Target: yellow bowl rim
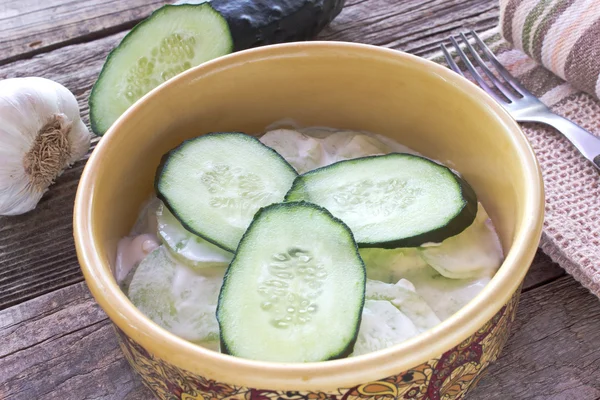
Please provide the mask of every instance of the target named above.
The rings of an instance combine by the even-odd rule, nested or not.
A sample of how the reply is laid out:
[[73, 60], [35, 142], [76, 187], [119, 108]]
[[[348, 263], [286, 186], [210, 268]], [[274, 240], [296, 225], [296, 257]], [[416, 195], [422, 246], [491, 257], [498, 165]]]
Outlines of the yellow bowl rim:
[[[464, 78], [442, 66], [428, 60], [395, 50], [365, 44], [325, 41], [311, 41], [266, 46], [234, 53], [205, 63], [181, 74], [151, 91], [126, 111], [102, 138], [90, 157], [84, 170], [78, 187], [74, 211], [74, 235], [77, 253], [86, 282], [96, 300], [114, 323], [129, 336], [134, 337], [146, 350], [167, 362], [194, 373], [240, 386], [285, 390], [334, 390], [395, 375], [437, 357], [466, 339], [493, 317], [509, 300], [519, 287], [535, 254], [541, 233], [544, 209], [543, 184], [539, 167], [532, 149], [518, 125], [506, 111], [481, 89]], [[211, 72], [257, 59], [285, 57], [292, 53], [309, 52], [313, 50], [336, 50], [395, 58], [418, 65], [441, 77], [483, 103], [496, 114], [505, 126], [519, 155], [529, 185], [522, 222], [516, 228], [514, 243], [496, 275], [480, 294], [450, 318], [426, 332], [398, 345], [362, 356], [324, 362], [299, 364], [256, 361], [229, 356], [200, 347], [179, 338], [155, 324], [134, 307], [120, 289], [98, 253], [92, 230], [92, 189], [103, 153], [126, 120], [139, 109], [160, 96], [162, 92], [177, 84]], [[181, 354], [186, 354], [189, 360], [203, 361], [201, 371], [181, 363]]]

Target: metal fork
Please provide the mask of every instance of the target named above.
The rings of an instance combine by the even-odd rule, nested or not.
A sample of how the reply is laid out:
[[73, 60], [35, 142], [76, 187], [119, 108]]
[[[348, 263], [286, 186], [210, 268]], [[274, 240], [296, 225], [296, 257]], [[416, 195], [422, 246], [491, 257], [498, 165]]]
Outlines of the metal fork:
[[[474, 31], [468, 32], [473, 38], [486, 59], [495, 69], [499, 75], [503, 78], [504, 82], [492, 72], [480, 55], [470, 43], [464, 32], [460, 34], [461, 40], [477, 65], [487, 76], [492, 86], [487, 83], [461, 48], [455, 37], [449, 37], [457, 54], [479, 86], [504, 107], [515, 120], [521, 122], [538, 122], [552, 126], [566, 137], [581, 153], [587, 159], [592, 162], [595, 167], [600, 170], [600, 139], [576, 124], [552, 112], [544, 104], [521, 85], [501, 64], [491, 51], [478, 36]], [[464, 77], [464, 73], [458, 66], [443, 43], [441, 48], [448, 64], [452, 70]], [[506, 100], [495, 92], [494, 88], [504, 95]], [[512, 92], [509, 87], [516, 92]]]

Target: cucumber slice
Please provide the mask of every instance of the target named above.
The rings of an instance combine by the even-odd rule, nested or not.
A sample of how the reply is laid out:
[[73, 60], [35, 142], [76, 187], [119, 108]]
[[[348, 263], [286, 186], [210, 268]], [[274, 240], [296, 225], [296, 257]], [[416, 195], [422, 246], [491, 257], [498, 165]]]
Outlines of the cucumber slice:
[[114, 50], [110, 53], [92, 90], [89, 100], [91, 129], [98, 135], [104, 134], [120, 115], [137, 100], [152, 89], [176, 75], [192, 67], [204, 62], [229, 53], [233, 50], [233, 43], [227, 21], [207, 3], [200, 5], [166, 5], [155, 11], [150, 17], [134, 27]]
[[131, 269], [120, 282], [118, 282], [119, 286], [123, 293], [127, 294], [129, 291], [129, 287], [138, 266], [136, 265], [131, 268]]
[[478, 295], [490, 281], [493, 275], [483, 276], [471, 279], [449, 279], [439, 274], [436, 270], [428, 266], [419, 270], [413, 270], [403, 276], [415, 286], [416, 291], [427, 303], [442, 321], [448, 318], [462, 308]]
[[194, 269], [198, 269], [216, 267], [227, 267], [233, 257], [233, 254], [220, 248], [185, 229], [181, 224], [165, 206], [161, 204], [156, 213], [158, 224], [158, 235], [174, 256], [181, 262]]
[[226, 274], [219, 300], [217, 315], [221, 331], [221, 348], [223, 352], [245, 358], [267, 361], [288, 362], [307, 362], [327, 360], [346, 356], [351, 352], [360, 323], [365, 291], [365, 271], [350, 229], [326, 210], [313, 204], [300, 202], [275, 204], [261, 209], [248, 229]]
[[360, 247], [381, 247], [385, 248], [416, 247], [428, 242], [440, 242], [461, 232], [473, 222], [477, 209], [476, 195], [468, 183], [453, 173], [450, 169], [425, 158], [409, 154], [393, 153], [388, 155], [367, 157], [338, 162], [299, 176], [286, 196], [286, 201], [304, 200], [323, 206], [351, 228]]
[[281, 201], [297, 175], [294, 169], [277, 153], [253, 137], [240, 133], [212, 133], [189, 140], [167, 153], [157, 171], [155, 186], [158, 196], [187, 230], [228, 251], [234, 251], [256, 212], [261, 207]]
[[197, 345], [213, 351], [220, 352], [220, 345], [219, 340], [205, 340], [207, 341], [203, 341], [191, 342]]
[[425, 301], [416, 291], [414, 285], [406, 279], [401, 279], [395, 284], [390, 284], [378, 281], [367, 279], [365, 299], [376, 300], [386, 300], [390, 302], [411, 320], [419, 332], [423, 332], [435, 326], [441, 322], [429, 305]]
[[356, 356], [387, 348], [404, 341], [419, 334], [419, 330], [409, 318], [391, 303], [385, 300], [366, 300], [364, 306], [362, 317], [362, 321], [352, 356]]
[[150, 199], [146, 200], [142, 206], [139, 216], [132, 229], [130, 235], [148, 234], [155, 234], [157, 231], [157, 222], [156, 213], [159, 207], [162, 203], [157, 197], [153, 195]]
[[[408, 280], [414, 287], [418, 295], [422, 297], [440, 319], [445, 320], [473, 299], [490, 281], [493, 273], [472, 279], [450, 279], [441, 275], [434, 269], [425, 263], [421, 257], [415, 257], [421, 262], [417, 263], [394, 264], [394, 260], [398, 257], [394, 254], [399, 250], [381, 250], [386, 253], [373, 257], [363, 257], [368, 278], [374, 280], [382, 280], [393, 283], [403, 279]], [[413, 249], [418, 255], [418, 249]], [[361, 249], [362, 256], [365, 249]]]
[[474, 222], [460, 234], [446, 239], [439, 245], [423, 247], [420, 254], [427, 263], [445, 277], [453, 279], [468, 279], [483, 275], [488, 275], [495, 272], [501, 265], [503, 258], [502, 249], [498, 237], [490, 224], [489, 218], [483, 207], [479, 205], [477, 216]]
[[388, 283], [396, 283], [406, 272], [417, 269], [428, 267], [427, 263], [421, 256], [418, 248], [402, 248], [392, 249], [370, 248], [361, 248], [359, 251], [366, 267], [367, 277], [373, 280], [382, 281]]
[[154, 322], [165, 329], [182, 338], [196, 343], [213, 342], [219, 339], [218, 326], [215, 314], [218, 296], [222, 284], [225, 268], [203, 269], [202, 274], [193, 271], [172, 259], [165, 247], [161, 246], [146, 257], [138, 266], [129, 285], [128, 296], [131, 302], [143, 313]]

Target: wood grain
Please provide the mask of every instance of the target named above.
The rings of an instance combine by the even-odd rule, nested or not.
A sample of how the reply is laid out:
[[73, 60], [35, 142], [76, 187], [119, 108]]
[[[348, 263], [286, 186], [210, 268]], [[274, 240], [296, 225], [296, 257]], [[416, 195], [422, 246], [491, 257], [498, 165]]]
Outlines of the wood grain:
[[522, 295], [513, 335], [498, 361], [489, 369], [487, 378], [483, 379], [470, 398], [485, 400], [525, 399], [532, 400], [591, 400], [600, 398], [600, 300], [582, 287], [570, 277], [563, 277], [552, 283], [530, 291]]
[[88, 0], [84, 1], [66, 0], [3, 0], [0, 4], [0, 65], [18, 59], [25, 58], [60, 47], [70, 44], [90, 40], [133, 27], [136, 23], [147, 16], [154, 10], [169, 1], [159, 0]]
[[[0, 343], [7, 343], [0, 350], [0, 398], [14, 400], [45, 399], [147, 399], [151, 397], [120, 354], [113, 329], [103, 313], [94, 301], [83, 283], [79, 283], [0, 312]], [[474, 400], [536, 399], [543, 400], [593, 400], [600, 396], [600, 338], [600, 301], [570, 277], [566, 276], [548, 284], [528, 291], [522, 295], [513, 335], [497, 363], [493, 365], [469, 399]]]
[[[60, 177], [34, 211], [20, 217], [0, 217], [0, 309], [4, 308], [81, 280], [72, 239], [71, 212], [79, 177], [86, 161], [81, 161]], [[496, 2], [484, 0], [405, 0], [400, 8], [395, 0], [349, 0], [344, 10], [322, 34], [320, 38], [328, 40], [356, 41], [425, 54], [450, 34], [469, 28], [488, 29], [496, 23], [498, 12]], [[127, 32], [123, 31], [89, 42], [65, 46], [34, 57], [13, 62], [0, 67], [0, 79], [27, 76], [40, 76], [54, 80], [66, 86], [76, 95], [85, 123], [88, 115], [87, 97], [109, 51], [114, 48]], [[80, 32], [65, 25], [69, 21], [79, 21], [75, 13], [63, 6], [71, 2], [55, 0], [43, 2], [9, 0], [0, 6], [0, 20], [11, 26], [22, 26], [30, 31], [38, 32], [50, 23], [61, 27], [57, 32], [69, 32], [72, 38]], [[156, 1], [149, 2], [146, 8], [141, 1], [116, 2], [109, 0], [87, 1], [84, 10], [94, 15], [89, 29], [97, 29], [98, 34], [112, 32], [104, 28], [117, 21], [132, 21], [148, 12]], [[20, 7], [35, 2], [24, 15]], [[36, 8], [54, 12], [51, 17]], [[113, 15], [109, 9], [126, 10]], [[0, 34], [0, 55], [4, 37]], [[40, 28], [33, 21], [43, 21]], [[87, 14], [81, 14], [78, 18], [84, 20]], [[21, 43], [13, 40], [11, 46]]]
[[546, 255], [539, 250], [538, 251], [526, 276], [523, 285], [523, 292], [526, 292], [530, 290], [549, 283], [552, 282], [566, 274], [565, 270], [555, 263]]
[[98, 307], [82, 282], [0, 312], [0, 359], [0, 399], [147, 399], [151, 398], [143, 389], [127, 365], [117, 345], [112, 327], [102, 310]]
[[330, 28], [322, 33], [321, 38], [327, 40], [335, 40], [365, 43], [392, 48], [423, 56], [437, 49], [440, 43], [450, 36], [471, 28], [481, 32], [497, 25], [499, 11], [497, 1], [481, 0], [405, 0], [401, 2], [397, 0], [349, 0], [342, 13], [335, 19]]

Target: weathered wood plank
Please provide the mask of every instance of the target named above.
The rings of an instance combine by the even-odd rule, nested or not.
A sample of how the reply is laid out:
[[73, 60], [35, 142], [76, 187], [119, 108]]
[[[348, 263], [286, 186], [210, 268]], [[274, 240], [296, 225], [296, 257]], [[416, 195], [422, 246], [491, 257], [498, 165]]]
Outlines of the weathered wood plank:
[[555, 263], [546, 255], [539, 250], [538, 251], [524, 280], [523, 287], [523, 291], [526, 292], [537, 287], [551, 282], [567, 274], [565, 270]]
[[[111, 326], [81, 282], [0, 312], [0, 342], [8, 345], [0, 350], [0, 398], [15, 400], [39, 398], [50, 399], [124, 399], [147, 399], [151, 396], [141, 385], [121, 355]], [[570, 277], [565, 276], [549, 284], [525, 292], [522, 296], [513, 335], [501, 357], [469, 398], [475, 400], [533, 399], [546, 400], [572, 399], [577, 400], [592, 400], [600, 397], [600, 334], [600, 301], [583, 288]]]
[[[18, 217], [0, 217], [0, 309], [81, 280], [71, 237], [71, 218], [72, 206], [79, 177], [85, 163], [81, 161], [59, 178], [34, 212]], [[459, 31], [465, 27], [487, 29], [496, 23], [498, 11], [496, 2], [484, 0], [406, 0], [401, 3], [391, 0], [349, 0], [343, 12], [321, 35], [321, 39], [364, 42], [424, 54], [450, 33]], [[0, 79], [25, 76], [42, 76], [62, 83], [77, 96], [84, 119], [87, 123], [87, 97], [108, 52], [119, 42], [126, 32], [122, 32], [90, 42], [67, 46], [27, 59], [0, 66]], [[43, 26], [57, 25], [64, 34], [80, 34], [64, 25], [73, 17], [76, 22], [94, 15], [89, 30], [106, 29], [118, 19], [131, 21], [147, 13], [157, 1], [147, 2], [118, 2], [111, 0], [86, 2], [85, 9], [89, 15], [69, 11], [56, 5], [71, 3], [65, 0], [51, 0], [45, 3], [11, 0], [0, 5], [0, 21], [11, 26], [24, 26], [40, 20]], [[32, 11], [22, 15], [19, 11], [29, 3]], [[124, 10], [124, 15], [111, 14], [111, 9]], [[0, 33], [0, 55], [5, 36]], [[38, 8], [55, 13], [50, 16], [41, 11], [35, 12]], [[61, 20], [56, 16], [69, 14]], [[7, 26], [0, 23], [0, 30]], [[19, 42], [11, 41], [11, 46]]]
[[5, 0], [0, 3], [0, 65], [4, 64], [13, 60], [24, 58], [70, 44], [89, 40], [131, 28], [136, 23], [147, 16], [155, 9], [170, 1], [160, 0], [88, 0], [84, 2], [72, 0]]
[[530, 291], [522, 296], [513, 334], [500, 358], [488, 371], [488, 377], [482, 380], [471, 398], [485, 400], [526, 399], [531, 400], [591, 400], [600, 398], [600, 301], [570, 277], [563, 277], [552, 283]]
[[479, 0], [421, 0], [417, 1], [377, 0], [352, 0], [347, 2], [344, 10], [334, 21], [331, 27], [322, 33], [322, 39], [358, 42], [387, 47], [423, 56], [436, 49], [438, 45], [450, 35], [470, 29], [481, 31], [492, 28], [497, 24], [499, 11], [497, 1]]
[[79, 283], [0, 312], [0, 366], [0, 399], [147, 399], [151, 398], [131, 372], [116, 343], [113, 329], [102, 310], [96, 304], [83, 283]]
[[78, 180], [84, 165], [83, 161], [78, 163], [59, 178], [52, 189], [34, 212], [16, 217], [0, 217], [0, 309], [35, 296], [82, 280], [74, 248], [72, 229], [72, 211]]

